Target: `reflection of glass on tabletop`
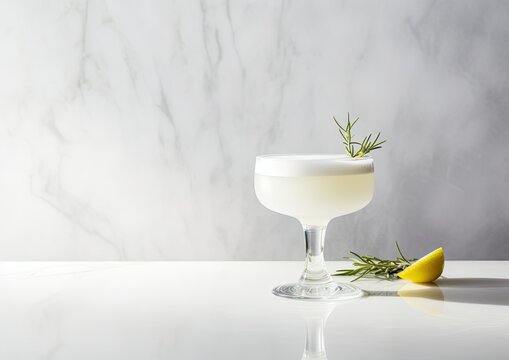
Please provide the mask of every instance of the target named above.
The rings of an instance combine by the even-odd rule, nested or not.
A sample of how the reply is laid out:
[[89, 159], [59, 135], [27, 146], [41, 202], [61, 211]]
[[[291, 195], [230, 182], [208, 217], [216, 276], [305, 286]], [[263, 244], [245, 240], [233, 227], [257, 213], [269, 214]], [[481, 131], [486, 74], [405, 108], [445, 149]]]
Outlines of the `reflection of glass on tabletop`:
[[324, 331], [326, 322], [329, 316], [335, 309], [338, 304], [337, 302], [325, 302], [294, 300], [286, 299], [281, 301], [285, 307], [285, 308], [301, 318], [305, 321], [305, 344], [302, 359], [318, 359], [322, 360], [327, 359], [324, 338]]

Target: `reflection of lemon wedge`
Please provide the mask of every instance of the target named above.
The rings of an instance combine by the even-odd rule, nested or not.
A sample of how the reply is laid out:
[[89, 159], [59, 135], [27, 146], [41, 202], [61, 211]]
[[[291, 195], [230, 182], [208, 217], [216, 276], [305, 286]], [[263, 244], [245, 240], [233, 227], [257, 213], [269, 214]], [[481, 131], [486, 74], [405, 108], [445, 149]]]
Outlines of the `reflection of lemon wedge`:
[[444, 311], [444, 295], [439, 286], [435, 284], [422, 284], [406, 283], [398, 292], [398, 294], [408, 305], [417, 310], [430, 315], [441, 315]]
[[398, 296], [406, 298], [420, 298], [439, 301], [442, 302], [444, 301], [444, 295], [442, 291], [439, 286], [433, 283], [426, 284], [422, 284], [406, 283], [402, 288], [398, 290]]
[[426, 255], [404, 270], [398, 274], [399, 277], [414, 282], [418, 283], [422, 283], [431, 282], [435, 280], [442, 274], [444, 266], [444, 254], [442, 248], [439, 248], [434, 251]]

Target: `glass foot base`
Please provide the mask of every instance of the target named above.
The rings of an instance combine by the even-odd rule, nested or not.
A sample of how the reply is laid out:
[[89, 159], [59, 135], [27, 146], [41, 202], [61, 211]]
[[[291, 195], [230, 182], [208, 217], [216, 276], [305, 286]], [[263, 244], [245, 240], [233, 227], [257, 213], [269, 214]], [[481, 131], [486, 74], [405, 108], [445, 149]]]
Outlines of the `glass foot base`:
[[359, 288], [353, 285], [333, 282], [332, 283], [313, 285], [305, 285], [298, 283], [283, 284], [273, 289], [273, 294], [277, 296], [295, 299], [317, 300], [336, 301], [347, 300], [363, 296], [363, 291]]

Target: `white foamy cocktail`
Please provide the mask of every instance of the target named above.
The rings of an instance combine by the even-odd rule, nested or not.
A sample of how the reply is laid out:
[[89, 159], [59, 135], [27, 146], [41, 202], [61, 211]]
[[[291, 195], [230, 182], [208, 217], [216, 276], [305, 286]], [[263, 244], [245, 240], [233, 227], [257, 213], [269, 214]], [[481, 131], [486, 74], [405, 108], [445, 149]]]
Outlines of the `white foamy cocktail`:
[[313, 225], [326, 225], [331, 219], [357, 211], [366, 206], [370, 201], [373, 195], [374, 184], [373, 163], [371, 158], [361, 159], [355, 159], [341, 155], [275, 155], [273, 156], [261, 156], [257, 158], [255, 178], [255, 189], [258, 199], [264, 206], [273, 211], [296, 218], [304, 224]]
[[276, 295], [294, 298], [325, 299], [351, 298], [361, 295], [361, 290], [351, 285], [334, 283], [325, 268], [323, 256], [323, 247], [325, 231], [328, 222], [334, 218], [360, 210], [368, 204], [373, 197], [374, 187], [374, 176], [373, 161], [371, 157], [354, 158], [344, 155], [294, 154], [296, 155], [265, 155], [256, 157], [255, 178], [255, 192], [260, 202], [270, 210], [296, 218], [302, 223], [305, 232], [307, 253], [306, 258], [306, 269], [298, 283], [283, 285], [273, 289]]

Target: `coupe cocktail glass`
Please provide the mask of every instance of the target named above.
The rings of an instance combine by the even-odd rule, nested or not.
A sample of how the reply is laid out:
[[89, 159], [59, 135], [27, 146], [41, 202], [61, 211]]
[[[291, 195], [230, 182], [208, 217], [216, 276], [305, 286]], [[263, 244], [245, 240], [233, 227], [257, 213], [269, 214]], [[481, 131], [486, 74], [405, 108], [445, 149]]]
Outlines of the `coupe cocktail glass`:
[[353, 285], [337, 283], [333, 281], [326, 268], [323, 255], [326, 226], [333, 218], [355, 212], [366, 206], [372, 200], [374, 189], [374, 174], [373, 159], [369, 157], [353, 158], [346, 155], [292, 154], [287, 155], [264, 155], [256, 157], [255, 176], [255, 192], [260, 202], [270, 210], [298, 219], [303, 226], [306, 245], [305, 269], [299, 282], [281, 285], [272, 290], [275, 295], [290, 298], [322, 300], [350, 299], [362, 295], [362, 291]]

